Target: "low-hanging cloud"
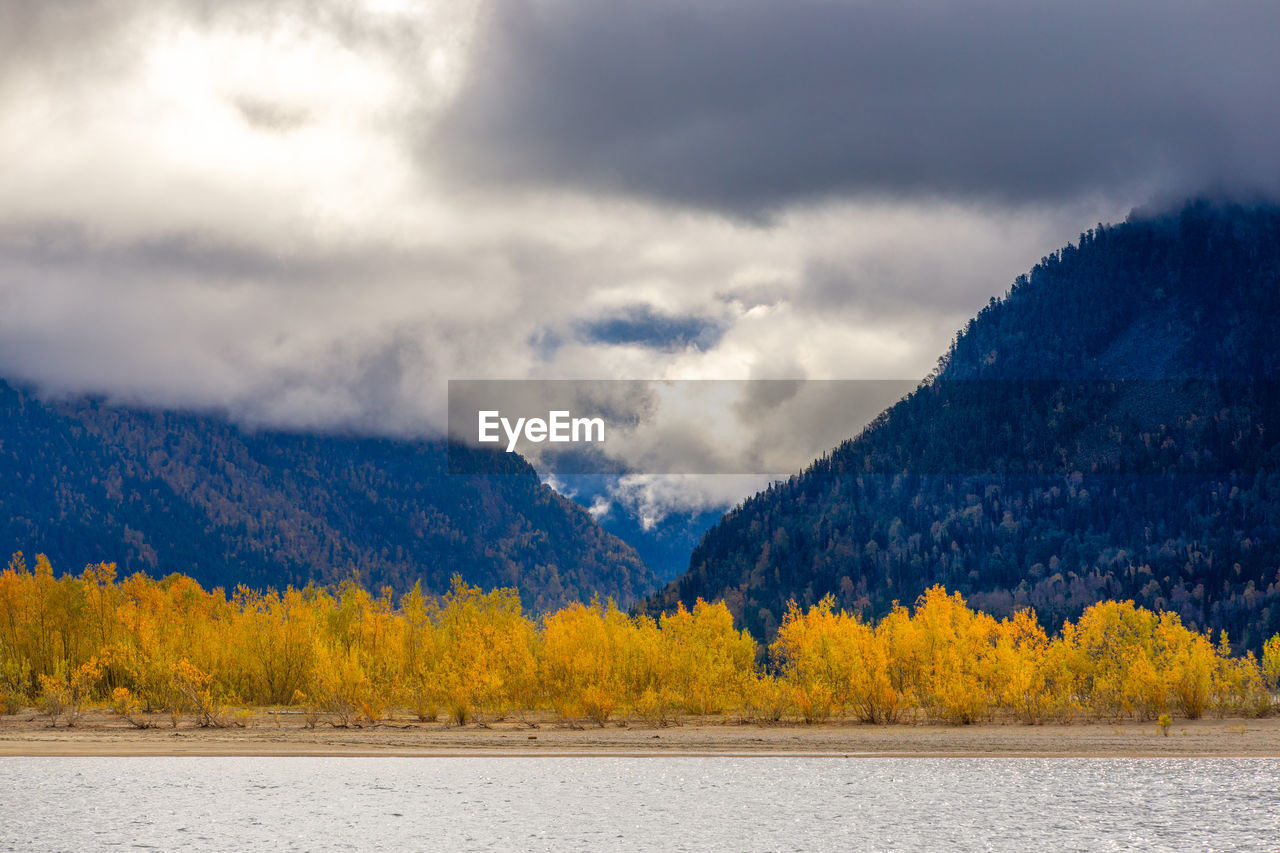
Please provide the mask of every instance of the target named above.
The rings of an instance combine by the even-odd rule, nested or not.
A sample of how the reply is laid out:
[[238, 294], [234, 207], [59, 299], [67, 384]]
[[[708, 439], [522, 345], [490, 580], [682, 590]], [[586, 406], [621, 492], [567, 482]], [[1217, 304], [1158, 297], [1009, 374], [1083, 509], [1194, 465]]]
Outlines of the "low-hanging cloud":
[[1173, 196], [1204, 191], [1273, 192], [1280, 188], [1280, 103], [1271, 91], [1280, 75], [1280, 5], [1216, 0], [1048, 3], [1002, 0], [959, 3], [948, 0], [495, 0], [486, 19], [462, 93], [425, 148], [462, 166], [469, 179], [577, 187], [640, 196], [758, 219], [788, 205], [833, 196], [954, 197], [1006, 203], [1055, 203], [1101, 193]]
[[[0, 0], [0, 293], [0, 377], [56, 394], [95, 393], [126, 403], [223, 410], [250, 424], [426, 437], [441, 432], [449, 378], [801, 379], [921, 378], [963, 322], [1046, 252], [1157, 194], [1213, 184], [1271, 188], [1277, 105], [1263, 85], [1278, 76], [1269, 45], [1276, 13], [1266, 4], [1081, 4], [1059, 11], [1030, 5], [732, 0], [529, 0]], [[664, 506], [706, 509], [756, 487], [729, 479], [707, 484], [641, 476], [618, 486], [615, 503], [656, 519]], [[786, 407], [766, 399], [740, 440], [747, 453], [812, 453], [779, 441]], [[672, 425], [653, 452], [705, 453], [706, 424]], [[830, 441], [860, 428], [834, 419]]]

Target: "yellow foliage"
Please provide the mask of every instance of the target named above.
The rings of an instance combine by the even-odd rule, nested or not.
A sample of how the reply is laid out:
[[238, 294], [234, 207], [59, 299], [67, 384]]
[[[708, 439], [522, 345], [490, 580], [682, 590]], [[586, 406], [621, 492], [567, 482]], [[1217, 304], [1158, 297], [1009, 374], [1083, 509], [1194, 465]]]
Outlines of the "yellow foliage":
[[969, 609], [960, 594], [948, 595], [941, 586], [935, 586], [918, 598], [912, 622], [916, 639], [910, 652], [917, 656], [916, 670], [920, 673], [916, 691], [920, 705], [931, 717], [955, 724], [974, 723], [985, 716], [991, 703], [992, 657], [998, 631], [996, 622], [988, 615]]
[[584, 717], [602, 726], [616, 710], [618, 702], [626, 699], [626, 685], [621, 665], [622, 651], [626, 645], [633, 624], [610, 603], [607, 609], [596, 602], [590, 608], [579, 604], [569, 606], [547, 617], [543, 621], [539, 654], [541, 683], [552, 706], [561, 717], [570, 719]]
[[850, 706], [858, 718], [871, 723], [895, 721], [904, 703], [902, 691], [892, 682], [885, 640], [856, 616], [834, 611], [834, 599], [829, 596], [804, 612], [793, 602], [784, 618], [771, 651], [792, 688], [792, 700], [805, 722], [818, 722]]
[[1280, 690], [1280, 633], [1269, 639], [1264, 645], [1261, 666], [1261, 672], [1267, 689], [1273, 692]]
[[535, 621], [524, 615], [515, 590], [481, 591], [456, 578], [445, 596], [427, 596], [417, 587], [397, 600], [386, 588], [375, 595], [352, 579], [333, 589], [207, 591], [185, 575], [117, 577], [113, 563], [92, 564], [79, 575], [56, 577], [47, 559], [14, 555], [0, 575], [0, 688], [7, 709], [34, 701], [52, 717], [73, 726], [86, 705], [100, 700], [135, 725], [150, 726], [149, 712], [161, 710], [204, 726], [224, 724], [228, 705], [298, 705], [308, 726], [325, 719], [337, 726], [376, 724], [402, 708], [430, 721], [443, 709], [456, 725], [549, 710], [567, 721], [599, 724], [630, 714], [664, 726], [684, 715], [725, 715], [770, 723], [793, 715], [812, 723], [835, 717], [879, 724], [918, 718], [960, 724], [996, 717], [1034, 723], [1066, 719], [1076, 710], [1102, 717], [1137, 716], [1269, 713], [1280, 682], [1280, 634], [1264, 644], [1260, 660], [1185, 627], [1176, 615], [1153, 613], [1128, 602], [1100, 602], [1050, 637], [1029, 609], [998, 621], [938, 586], [926, 591], [910, 608], [897, 606], [877, 622], [838, 610], [830, 596], [807, 608], [791, 605], [765, 660], [723, 602], [701, 602], [657, 618], [620, 612], [611, 602], [570, 606]]
[[222, 724], [222, 716], [226, 708], [215, 701], [209, 687], [213, 677], [184, 658], [173, 665], [171, 679], [172, 694], [176, 699], [176, 709], [194, 714], [200, 727], [218, 726]]
[[487, 716], [501, 717], [517, 707], [529, 707], [536, 697], [535, 627], [522, 615], [519, 598], [514, 590], [502, 589], [485, 593], [455, 577], [439, 611], [437, 625], [439, 654], [436, 673], [451, 719], [460, 726], [473, 719], [483, 724]]
[[779, 722], [791, 709], [791, 699], [787, 684], [773, 675], [767, 674], [747, 679], [743, 691], [743, 714], [745, 719], [760, 722]]
[[993, 686], [1000, 704], [1028, 724], [1039, 724], [1052, 720], [1062, 720], [1068, 716], [1073, 706], [1072, 693], [1073, 681], [1069, 664], [1072, 649], [1070, 636], [1050, 640], [1030, 610], [1023, 610], [1000, 622], [992, 662]]
[[743, 674], [754, 671], [756, 647], [749, 633], [734, 629], [732, 616], [723, 601], [711, 604], [699, 599], [691, 612], [680, 605], [675, 613], [663, 615], [659, 622], [663, 654], [669, 662], [668, 683], [680, 705], [688, 713], [702, 715], [722, 713], [726, 708], [739, 706], [742, 700], [739, 691]]

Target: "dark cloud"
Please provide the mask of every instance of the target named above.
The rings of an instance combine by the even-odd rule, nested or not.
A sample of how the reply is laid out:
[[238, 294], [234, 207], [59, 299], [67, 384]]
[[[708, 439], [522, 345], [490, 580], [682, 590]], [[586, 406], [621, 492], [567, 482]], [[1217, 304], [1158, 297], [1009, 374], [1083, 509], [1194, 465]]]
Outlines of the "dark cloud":
[[662, 314], [649, 305], [636, 305], [612, 314], [581, 323], [577, 329], [584, 342], [611, 345], [634, 345], [663, 350], [681, 349], [692, 346], [703, 350], [713, 348], [723, 334], [724, 328], [714, 320], [700, 316]]
[[1029, 3], [1024, 0], [871, 2], [814, 0], [495, 0], [474, 48], [470, 80], [430, 144], [474, 179], [567, 185], [649, 197], [756, 217], [794, 202], [843, 194], [990, 199], [998, 203], [1055, 202], [1096, 193], [1174, 194], [1215, 188], [1275, 191], [1280, 185], [1280, 103], [1271, 92], [1280, 74], [1280, 5], [1268, 2], [1125, 2]]
[[357, 250], [329, 247], [322, 253], [310, 247], [300, 250], [233, 242], [218, 235], [188, 230], [156, 233], [129, 240], [102, 240], [84, 225], [67, 221], [19, 226], [0, 225], [0, 283], [8, 283], [20, 268], [33, 278], [76, 277], [101, 280], [106, 287], [153, 282], [197, 281], [208, 286], [252, 283], [265, 289], [294, 290], [317, 286], [356, 283], [371, 276], [379, 278], [416, 276], [429, 284], [436, 277], [446, 280], [464, 274], [465, 268], [451, 258], [427, 251], [405, 251], [386, 246], [361, 247]]

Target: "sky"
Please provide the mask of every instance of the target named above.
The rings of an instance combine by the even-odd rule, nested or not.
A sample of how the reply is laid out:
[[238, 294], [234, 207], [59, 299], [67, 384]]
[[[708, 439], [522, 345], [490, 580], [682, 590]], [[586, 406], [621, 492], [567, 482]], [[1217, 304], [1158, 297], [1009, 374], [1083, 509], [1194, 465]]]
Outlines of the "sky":
[[[1200, 193], [1274, 197], [1280, 189], [1280, 50], [1280, 4], [1247, 0], [1042, 3], [1010, 0], [217, 0], [0, 0], [0, 351], [0, 375], [58, 395], [95, 392], [118, 402], [222, 410], [248, 425], [424, 436], [442, 429], [447, 379], [914, 379], [926, 376], [963, 322], [1036, 262], [1093, 225]], [[622, 499], [674, 507], [731, 502], [759, 484], [739, 481], [685, 488], [639, 473]]]

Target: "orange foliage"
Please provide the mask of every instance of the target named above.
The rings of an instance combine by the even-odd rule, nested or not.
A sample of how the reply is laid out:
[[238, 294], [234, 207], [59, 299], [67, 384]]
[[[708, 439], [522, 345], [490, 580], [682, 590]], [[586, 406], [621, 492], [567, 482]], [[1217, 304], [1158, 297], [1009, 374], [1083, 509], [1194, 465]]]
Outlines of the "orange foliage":
[[159, 712], [207, 726], [225, 725], [229, 705], [301, 706], [306, 724], [367, 725], [405, 708], [422, 720], [436, 719], [441, 709], [457, 725], [546, 710], [572, 725], [634, 715], [665, 726], [686, 715], [735, 715], [754, 720], [851, 718], [869, 723], [926, 720], [961, 724], [1001, 717], [1037, 724], [1083, 713], [1101, 717], [1268, 713], [1280, 678], [1280, 636], [1266, 643], [1261, 656], [1232, 657], [1228, 645], [1183, 626], [1176, 615], [1150, 612], [1129, 602], [1100, 602], [1051, 638], [1028, 609], [1000, 621], [968, 607], [962, 597], [934, 586], [909, 608], [898, 606], [877, 622], [838, 610], [830, 597], [806, 609], [792, 604], [765, 659], [722, 602], [704, 602], [655, 618], [628, 615], [609, 603], [573, 605], [535, 621], [525, 615], [515, 590], [482, 591], [456, 579], [445, 596], [427, 596], [418, 587], [397, 599], [388, 588], [375, 595], [353, 580], [330, 589], [207, 591], [187, 576], [117, 578], [113, 564], [93, 564], [78, 575], [57, 576], [43, 555], [31, 567], [16, 553], [0, 576], [0, 692], [8, 709], [36, 702], [54, 719], [73, 725], [85, 704], [99, 701], [142, 728]]

